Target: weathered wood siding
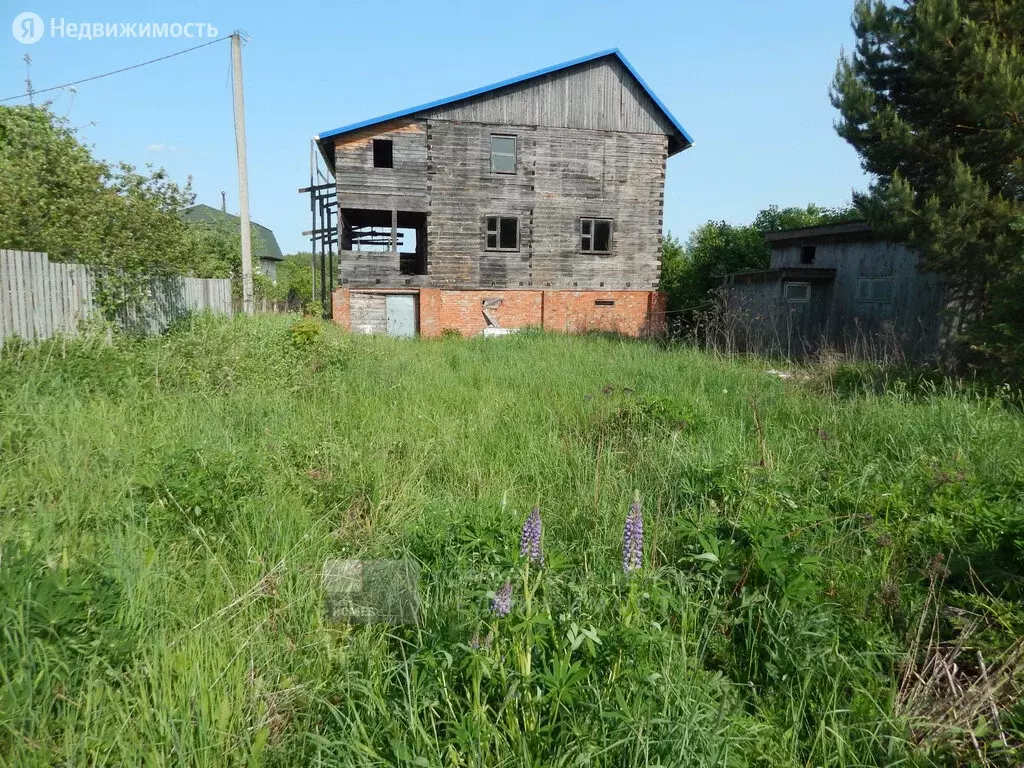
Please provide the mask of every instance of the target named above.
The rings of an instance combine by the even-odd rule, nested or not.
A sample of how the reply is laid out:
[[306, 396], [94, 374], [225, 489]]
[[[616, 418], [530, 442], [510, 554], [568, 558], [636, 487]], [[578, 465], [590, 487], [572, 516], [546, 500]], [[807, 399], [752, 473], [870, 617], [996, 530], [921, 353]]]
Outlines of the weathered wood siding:
[[666, 135], [674, 133], [675, 129], [619, 60], [613, 57], [606, 57], [566, 70], [504, 88], [464, 101], [424, 112], [428, 118], [486, 123], [499, 123]]
[[736, 284], [729, 287], [726, 293], [728, 313], [723, 319], [721, 333], [742, 350], [756, 351], [762, 354], [801, 357], [813, 354], [828, 342], [829, 321], [828, 308], [830, 304], [832, 287], [830, 282], [810, 282], [810, 299], [805, 303], [785, 300], [785, 282], [803, 282], [798, 280], [766, 280], [768, 281]]
[[[427, 191], [426, 120], [403, 120], [392, 123], [375, 126], [367, 131], [339, 138], [335, 143], [335, 173], [338, 191], [339, 207], [369, 210], [424, 212], [428, 210]], [[393, 143], [393, 168], [374, 168], [372, 140], [376, 139], [390, 139]]]
[[[16, 337], [27, 340], [38, 340], [60, 335], [75, 335], [83, 321], [98, 311], [95, 300], [97, 278], [93, 270], [82, 264], [50, 262], [46, 253], [0, 250], [0, 346], [8, 338]], [[121, 325], [133, 331], [156, 332], [166, 329], [170, 323], [191, 312], [208, 311], [230, 315], [232, 311], [230, 280], [170, 277], [150, 279], [145, 302], [139, 305], [125, 307], [120, 318]]]
[[[868, 343], [881, 343], [885, 338], [901, 347], [909, 357], [924, 358], [937, 351], [942, 333], [943, 290], [939, 279], [935, 274], [919, 271], [917, 256], [903, 245], [889, 241], [865, 240], [815, 243], [814, 266], [837, 269], [825, 322], [828, 339], [842, 339], [844, 346]], [[892, 282], [891, 300], [887, 302], [858, 300], [858, 281], [862, 278], [889, 278]], [[799, 266], [801, 248], [796, 244], [773, 248], [771, 267]]]
[[[429, 270], [433, 285], [440, 286], [639, 289], [656, 288], [660, 273], [660, 246], [667, 137], [663, 136], [516, 125], [430, 121], [428, 132], [430, 214], [428, 218]], [[489, 215], [511, 215], [520, 217], [520, 246], [518, 252], [487, 252], [485, 219]], [[612, 251], [607, 254], [585, 254], [580, 252], [580, 217], [612, 219]], [[517, 136], [517, 174], [497, 174], [490, 171], [490, 136], [496, 133]]]
[[350, 318], [351, 328], [354, 332], [369, 334], [385, 334], [387, 331], [386, 294], [363, 293], [352, 291], [350, 298]]
[[[865, 357], [891, 359], [897, 355], [916, 361], [934, 360], [947, 333], [943, 323], [944, 293], [938, 276], [918, 270], [916, 254], [897, 242], [869, 240], [838, 240], [802, 243], [816, 246], [813, 265], [800, 264], [801, 243], [779, 243], [772, 249], [771, 269], [808, 267], [836, 269], [834, 281], [813, 285], [810, 303], [801, 306], [785, 301], [781, 280], [733, 284], [727, 288], [729, 313], [725, 323], [731, 333], [749, 350], [798, 356], [829, 346]], [[858, 282], [863, 278], [891, 279], [890, 301], [869, 301], [858, 295]]]
[[[660, 251], [667, 136], [652, 134], [631, 134], [589, 130], [429, 120], [425, 134], [427, 161], [424, 174], [428, 217], [427, 222], [428, 276], [402, 276], [396, 254], [343, 251], [338, 260], [342, 284], [367, 287], [522, 287], [632, 290], [657, 287], [660, 274]], [[491, 214], [520, 217], [519, 251], [486, 251], [486, 218]], [[612, 219], [612, 248], [609, 254], [585, 254], [580, 252], [580, 217]], [[517, 173], [495, 174], [490, 169], [490, 136], [495, 133], [517, 136]], [[344, 191], [344, 177], [339, 176], [339, 196], [352, 207], [405, 210], [405, 196], [380, 196], [376, 193]], [[370, 169], [368, 176], [384, 169]]]

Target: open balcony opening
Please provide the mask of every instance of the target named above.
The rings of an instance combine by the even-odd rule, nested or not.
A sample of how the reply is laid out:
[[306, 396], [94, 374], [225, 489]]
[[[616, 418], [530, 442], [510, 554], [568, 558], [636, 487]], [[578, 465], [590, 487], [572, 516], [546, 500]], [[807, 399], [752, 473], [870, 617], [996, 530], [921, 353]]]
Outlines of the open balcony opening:
[[342, 209], [342, 250], [387, 254], [397, 254], [400, 274], [405, 275], [427, 275], [427, 213], [417, 212], [350, 209]]

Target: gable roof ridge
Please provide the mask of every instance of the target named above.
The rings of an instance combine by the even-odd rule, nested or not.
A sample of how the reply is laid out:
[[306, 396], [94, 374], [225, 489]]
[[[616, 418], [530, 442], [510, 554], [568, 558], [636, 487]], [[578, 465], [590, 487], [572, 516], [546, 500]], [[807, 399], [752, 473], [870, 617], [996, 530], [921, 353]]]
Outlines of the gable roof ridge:
[[618, 48], [611, 48], [485, 86], [480, 87], [448, 97], [319, 133], [313, 138], [323, 151], [322, 140], [331, 138], [375, 125], [406, 117], [459, 102], [484, 94], [610, 56], [615, 56], [639, 84], [647, 95], [684, 139], [686, 148], [693, 144], [692, 137], [655, 94]]

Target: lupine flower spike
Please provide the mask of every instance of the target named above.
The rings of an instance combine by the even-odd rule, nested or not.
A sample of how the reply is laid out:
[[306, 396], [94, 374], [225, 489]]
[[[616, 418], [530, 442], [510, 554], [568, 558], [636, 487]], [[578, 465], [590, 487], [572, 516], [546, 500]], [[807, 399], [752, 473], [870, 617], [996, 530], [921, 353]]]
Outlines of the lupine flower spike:
[[502, 587], [495, 595], [491, 602], [491, 609], [494, 614], [499, 617], [507, 616], [510, 613], [512, 604], [512, 584], [507, 580]]
[[530, 562], [543, 567], [544, 559], [541, 542], [542, 526], [539, 507], [534, 507], [530, 514], [526, 519], [523, 526], [520, 543], [520, 556], [529, 558]]
[[643, 536], [643, 522], [640, 502], [636, 499], [631, 506], [630, 511], [626, 518], [623, 541], [623, 570], [627, 573], [640, 568], [642, 564]]

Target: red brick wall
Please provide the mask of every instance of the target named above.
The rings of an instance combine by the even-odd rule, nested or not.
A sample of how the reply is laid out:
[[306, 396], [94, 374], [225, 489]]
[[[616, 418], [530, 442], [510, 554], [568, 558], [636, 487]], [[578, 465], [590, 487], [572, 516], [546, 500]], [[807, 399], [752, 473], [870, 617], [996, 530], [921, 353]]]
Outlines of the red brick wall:
[[[542, 327], [546, 330], [575, 333], [593, 330], [603, 330], [638, 336], [661, 331], [664, 327], [665, 298], [660, 293], [645, 291], [547, 291], [525, 290], [448, 290], [432, 288], [419, 290], [419, 334], [426, 337], [438, 336], [447, 329], [453, 329], [468, 337], [482, 332], [487, 323], [482, 311], [483, 299], [500, 297], [502, 305], [490, 311], [500, 325], [507, 328]], [[349, 289], [339, 288], [334, 291], [334, 322], [346, 328], [350, 326]], [[615, 301], [614, 306], [599, 306], [594, 303], [599, 300]]]
[[[549, 291], [544, 293], [544, 328], [548, 330], [575, 333], [593, 330], [612, 331], [634, 336], [644, 335], [649, 327], [650, 297], [652, 292], [644, 291]], [[594, 303], [599, 300], [615, 301], [614, 306], [599, 306]]]
[[332, 295], [332, 319], [334, 323], [340, 325], [346, 329], [350, 329], [350, 293], [349, 289], [337, 288]]
[[419, 335], [426, 337], [435, 337], [440, 335], [444, 327], [439, 323], [442, 313], [442, 290], [435, 288], [420, 289], [419, 296]]
[[530, 326], [541, 327], [543, 320], [543, 295], [541, 291], [450, 291], [446, 290], [441, 292], [441, 305], [438, 323], [439, 330], [453, 329], [468, 337], [481, 333], [488, 323], [482, 312], [482, 303], [484, 299], [493, 298], [501, 299], [501, 305], [494, 309], [489, 310], [501, 327], [518, 328]]

